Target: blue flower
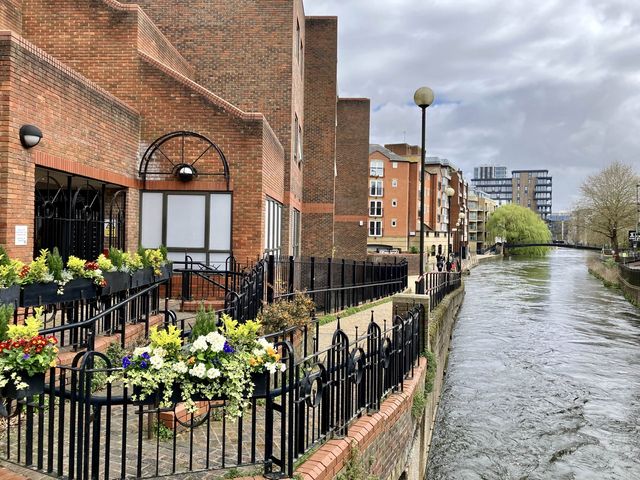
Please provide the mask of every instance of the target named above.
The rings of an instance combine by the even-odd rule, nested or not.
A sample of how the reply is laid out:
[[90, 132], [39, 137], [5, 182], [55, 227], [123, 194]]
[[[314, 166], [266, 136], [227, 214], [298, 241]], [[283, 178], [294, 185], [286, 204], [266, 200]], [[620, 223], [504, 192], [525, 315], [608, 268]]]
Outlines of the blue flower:
[[30, 358], [30, 355], [26, 353], [25, 353], [22, 358], [24, 359], [22, 360], [26, 360]]
[[126, 369], [127, 368], [131, 365], [131, 362], [129, 356], [126, 356], [122, 358], [122, 367]]
[[146, 360], [149, 360], [150, 358], [150, 356], [148, 352], [145, 352], [140, 356]]
[[142, 369], [146, 369], [148, 366], [147, 362], [146, 361], [142, 361], [140, 364], [140, 366]]
[[227, 342], [225, 342], [223, 349], [224, 353], [234, 353], [235, 351], [233, 347]]

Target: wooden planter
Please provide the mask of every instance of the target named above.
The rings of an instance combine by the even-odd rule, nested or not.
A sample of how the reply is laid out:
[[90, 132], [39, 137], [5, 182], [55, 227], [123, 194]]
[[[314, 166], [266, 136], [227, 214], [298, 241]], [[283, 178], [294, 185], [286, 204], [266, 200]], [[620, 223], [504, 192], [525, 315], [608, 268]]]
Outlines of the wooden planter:
[[20, 285], [14, 285], [7, 288], [0, 288], [0, 304], [9, 304], [15, 306], [19, 304], [20, 298]]
[[9, 399], [19, 400], [44, 393], [45, 383], [45, 373], [38, 373], [30, 376], [25, 373], [27, 372], [18, 372], [23, 382], [27, 384], [27, 387], [23, 389], [17, 389], [15, 384], [11, 381], [6, 385], [2, 391], [2, 396]]
[[152, 284], [154, 280], [152, 268], [149, 267], [138, 270], [131, 275], [131, 288], [137, 288], [146, 286]]
[[59, 302], [61, 296], [57, 294], [58, 289], [58, 285], [52, 282], [50, 283], [36, 283], [23, 286], [20, 305], [22, 307], [31, 307], [45, 305], [55, 304]]
[[102, 288], [101, 295], [109, 295], [121, 292], [129, 289], [131, 282], [131, 277], [128, 273], [124, 272], [107, 272], [103, 274], [106, 282], [106, 286]]

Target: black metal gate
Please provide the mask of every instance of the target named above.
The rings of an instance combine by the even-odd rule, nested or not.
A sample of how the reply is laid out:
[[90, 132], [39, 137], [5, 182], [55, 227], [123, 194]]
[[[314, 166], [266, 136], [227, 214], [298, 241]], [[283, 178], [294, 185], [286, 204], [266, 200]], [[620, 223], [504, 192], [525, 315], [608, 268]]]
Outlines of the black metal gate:
[[125, 244], [125, 224], [126, 190], [92, 180], [51, 171], [38, 169], [38, 178], [35, 185], [35, 256], [43, 248], [52, 249], [56, 246], [65, 260], [71, 255], [87, 259], [96, 258], [105, 248], [114, 247], [123, 249]]

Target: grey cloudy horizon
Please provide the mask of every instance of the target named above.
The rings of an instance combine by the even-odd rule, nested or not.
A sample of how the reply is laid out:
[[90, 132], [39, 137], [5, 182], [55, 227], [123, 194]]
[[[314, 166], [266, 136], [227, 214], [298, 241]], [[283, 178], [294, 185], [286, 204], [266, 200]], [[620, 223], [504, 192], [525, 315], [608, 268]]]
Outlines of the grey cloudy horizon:
[[306, 0], [305, 15], [338, 15], [338, 71], [340, 97], [367, 97], [371, 99], [371, 143], [420, 143], [420, 112], [413, 102], [413, 92], [423, 84], [433, 88], [437, 100], [428, 110], [427, 155], [448, 158], [468, 175], [480, 164], [506, 165], [509, 169], [548, 169], [553, 177], [553, 211], [567, 210], [579, 199], [579, 187], [583, 180], [615, 159], [639, 169], [640, 118], [640, 3], [621, 0], [379, 0]]

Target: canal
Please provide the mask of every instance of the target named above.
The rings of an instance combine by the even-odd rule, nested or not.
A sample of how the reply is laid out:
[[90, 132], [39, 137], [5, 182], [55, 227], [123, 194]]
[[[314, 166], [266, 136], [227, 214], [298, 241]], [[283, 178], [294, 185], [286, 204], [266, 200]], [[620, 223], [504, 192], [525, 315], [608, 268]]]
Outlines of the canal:
[[466, 281], [466, 294], [453, 335], [448, 367], [432, 443], [427, 474], [428, 480], [500, 479], [640, 480], [640, 311], [588, 274], [585, 263], [590, 253], [556, 249], [547, 258], [494, 261], [476, 267]]

